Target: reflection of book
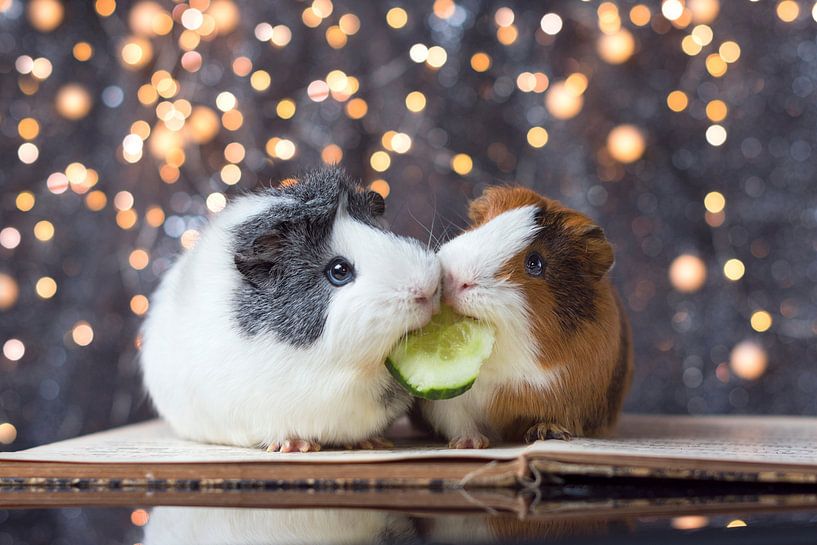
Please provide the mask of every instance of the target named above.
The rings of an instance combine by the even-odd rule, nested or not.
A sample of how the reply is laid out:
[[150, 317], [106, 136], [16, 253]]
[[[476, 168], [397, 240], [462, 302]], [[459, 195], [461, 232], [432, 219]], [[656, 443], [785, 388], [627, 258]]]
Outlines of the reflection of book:
[[506, 445], [484, 450], [455, 451], [415, 439], [398, 440], [396, 448], [386, 451], [350, 451], [328, 450], [316, 453], [282, 454], [225, 446], [200, 444], [177, 439], [161, 421], [147, 422], [14, 453], [0, 453], [0, 485], [55, 487], [144, 487], [168, 489], [301, 487], [305, 488], [456, 487], [511, 487], [535, 481], [544, 474], [602, 477], [649, 477], [653, 478], [790, 483], [817, 483], [817, 419], [790, 417], [691, 417], [626, 415], [613, 438], [538, 442], [530, 446]]

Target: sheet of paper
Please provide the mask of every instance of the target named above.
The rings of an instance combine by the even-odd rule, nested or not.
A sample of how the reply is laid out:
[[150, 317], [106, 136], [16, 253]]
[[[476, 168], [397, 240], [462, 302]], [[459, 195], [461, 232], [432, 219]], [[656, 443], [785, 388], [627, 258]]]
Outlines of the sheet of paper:
[[382, 462], [421, 459], [457, 459], [510, 460], [526, 454], [559, 454], [561, 458], [577, 453], [597, 455], [600, 460], [608, 461], [616, 456], [635, 456], [685, 460], [742, 461], [769, 464], [791, 464], [817, 466], [817, 419], [794, 417], [704, 417], [624, 415], [615, 436], [604, 439], [575, 439], [569, 442], [557, 441], [538, 442], [531, 445], [505, 445], [483, 450], [451, 450], [440, 444], [400, 439], [394, 449], [378, 451], [359, 451], [326, 450], [315, 453], [268, 453], [262, 450], [196, 443], [177, 438], [166, 424], [157, 420], [81, 437], [14, 453], [0, 453], [0, 461], [13, 460], [94, 463], [315, 462], [349, 463]]
[[[0, 461], [11, 460], [111, 463], [182, 463], [247, 462], [376, 462], [424, 458], [463, 457], [463, 451], [449, 450], [443, 443], [424, 443], [409, 439], [397, 439], [395, 449], [374, 451], [366, 450], [326, 450], [310, 453], [269, 453], [261, 449], [256, 449], [198, 443], [177, 438], [166, 423], [155, 420], [12, 453], [0, 453]], [[532, 447], [528, 445], [488, 449], [466, 453], [467, 457], [486, 459], [513, 460]]]

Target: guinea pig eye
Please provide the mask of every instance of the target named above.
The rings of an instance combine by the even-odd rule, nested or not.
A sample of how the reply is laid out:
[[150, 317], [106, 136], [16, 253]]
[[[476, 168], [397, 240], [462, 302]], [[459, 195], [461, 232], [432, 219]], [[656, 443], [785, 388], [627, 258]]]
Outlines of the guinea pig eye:
[[532, 252], [525, 258], [525, 268], [527, 273], [532, 276], [542, 276], [544, 269], [544, 263], [542, 258], [540, 254], [536, 252]]
[[350, 262], [342, 257], [336, 257], [328, 264], [325, 271], [327, 278], [332, 285], [337, 286], [342, 286], [351, 282], [354, 278], [354, 268]]

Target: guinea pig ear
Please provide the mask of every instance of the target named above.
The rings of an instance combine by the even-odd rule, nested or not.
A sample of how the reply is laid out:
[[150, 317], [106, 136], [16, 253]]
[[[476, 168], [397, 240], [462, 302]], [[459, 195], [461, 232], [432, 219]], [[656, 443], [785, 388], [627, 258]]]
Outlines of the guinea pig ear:
[[596, 280], [601, 279], [611, 268], [614, 263], [614, 255], [612, 246], [607, 239], [603, 230], [599, 227], [593, 224], [589, 224], [583, 226], [578, 229], [579, 242], [580, 247], [584, 252], [583, 258], [586, 264], [586, 271]]
[[489, 187], [477, 198], [471, 201], [469, 205], [468, 216], [471, 222], [471, 225], [475, 227], [484, 223], [490, 219], [489, 215], [491, 211], [492, 205], [494, 188]]
[[284, 236], [279, 230], [275, 229], [257, 237], [247, 244], [238, 248], [234, 254], [234, 263], [237, 269], [252, 285], [259, 286], [269, 279], [271, 266]]
[[385, 212], [385, 199], [378, 193], [374, 191], [367, 191], [366, 196], [366, 204], [369, 211], [374, 217], [381, 217]]

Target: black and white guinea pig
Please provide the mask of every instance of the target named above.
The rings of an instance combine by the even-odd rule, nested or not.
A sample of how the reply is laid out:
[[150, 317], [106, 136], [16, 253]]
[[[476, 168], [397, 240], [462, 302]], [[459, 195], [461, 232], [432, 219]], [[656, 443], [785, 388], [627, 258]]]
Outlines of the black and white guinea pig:
[[410, 406], [410, 396], [395, 382], [384, 365], [385, 356], [402, 335], [427, 323], [438, 305], [440, 269], [436, 256], [416, 240], [400, 237], [379, 226], [385, 203], [377, 193], [367, 191], [338, 168], [310, 172], [294, 183], [238, 198], [221, 212], [203, 232], [197, 244], [170, 268], [154, 296], [144, 328], [141, 364], [146, 387], [158, 411], [180, 436], [196, 440], [289, 452], [319, 450], [321, 445], [372, 447], [381, 444], [378, 436]]
[[363, 509], [303, 509], [261, 509], [161, 506], [153, 509], [144, 530], [143, 544], [150, 545], [265, 545], [284, 544], [288, 545], [330, 543], [338, 545], [348, 544], [353, 545], [364, 543], [401, 544], [418, 543], [411, 520], [405, 514]]

